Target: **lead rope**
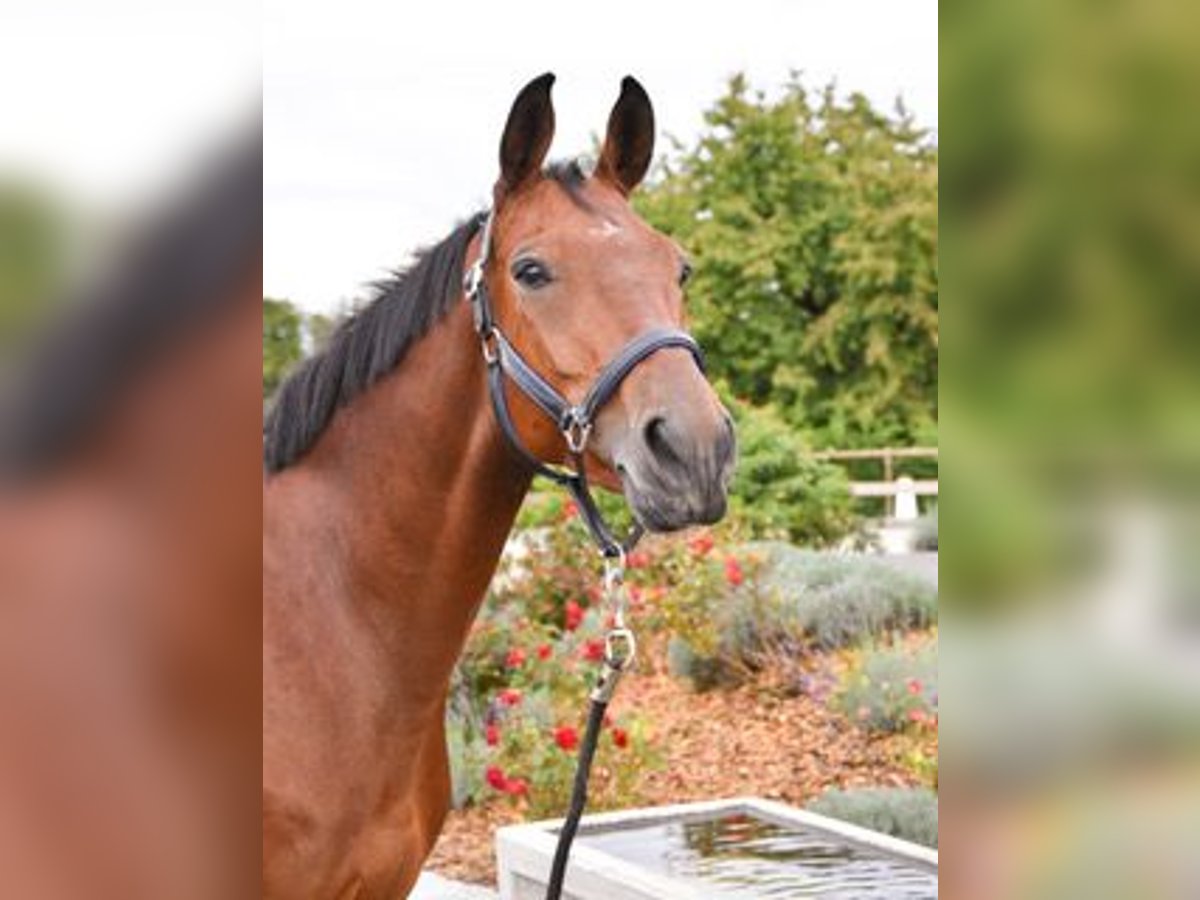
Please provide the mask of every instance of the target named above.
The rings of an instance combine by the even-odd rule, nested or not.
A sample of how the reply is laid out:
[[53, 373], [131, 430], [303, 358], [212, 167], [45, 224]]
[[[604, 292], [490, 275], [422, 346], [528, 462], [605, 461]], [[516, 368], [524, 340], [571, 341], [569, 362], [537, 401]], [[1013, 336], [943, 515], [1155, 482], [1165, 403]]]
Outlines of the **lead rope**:
[[[599, 677], [591, 692], [588, 719], [577, 762], [569, 810], [560, 829], [546, 896], [547, 900], [560, 900], [570, 850], [586, 804], [590, 773], [607, 709], [619, 682], [636, 657], [636, 639], [625, 623], [627, 595], [624, 583], [626, 556], [642, 535], [642, 525], [636, 522], [623, 541], [614, 537], [590, 493], [585, 464], [585, 453], [595, 414], [634, 367], [656, 351], [667, 347], [686, 348], [703, 370], [703, 355], [692, 337], [676, 329], [659, 329], [643, 334], [626, 345], [604, 369], [580, 405], [572, 405], [524, 361], [494, 322], [483, 270], [491, 255], [493, 216], [490, 211], [481, 219], [480, 255], [464, 276], [464, 291], [471, 304], [474, 322], [487, 370], [489, 394], [497, 421], [511, 448], [537, 473], [568, 489], [576, 501], [585, 524], [605, 563], [603, 592], [612, 620], [604, 640], [604, 659]], [[563, 436], [575, 467], [573, 472], [546, 465], [525, 447], [509, 412], [504, 388], [507, 377], [555, 422]]]
[[627, 595], [624, 583], [625, 555], [623, 551], [617, 556], [605, 558], [604, 592], [612, 623], [605, 636], [604, 660], [600, 675], [590, 694], [590, 703], [587, 724], [577, 763], [569, 808], [560, 830], [545, 900], [560, 900], [570, 851], [587, 801], [590, 772], [608, 706], [622, 677], [631, 665], [636, 655], [636, 638], [625, 622]]

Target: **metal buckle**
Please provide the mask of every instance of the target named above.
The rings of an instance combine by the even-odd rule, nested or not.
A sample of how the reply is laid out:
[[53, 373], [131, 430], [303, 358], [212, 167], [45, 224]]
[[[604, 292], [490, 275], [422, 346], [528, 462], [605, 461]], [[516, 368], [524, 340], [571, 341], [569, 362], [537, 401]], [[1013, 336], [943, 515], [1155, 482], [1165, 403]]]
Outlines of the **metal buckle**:
[[582, 453], [586, 446], [592, 430], [592, 422], [581, 420], [578, 408], [572, 408], [567, 414], [565, 423], [562, 428], [562, 433], [570, 451], [577, 455]]
[[481, 348], [484, 361], [489, 367], [495, 365], [499, 361], [498, 338], [497, 328], [493, 327], [481, 334]]

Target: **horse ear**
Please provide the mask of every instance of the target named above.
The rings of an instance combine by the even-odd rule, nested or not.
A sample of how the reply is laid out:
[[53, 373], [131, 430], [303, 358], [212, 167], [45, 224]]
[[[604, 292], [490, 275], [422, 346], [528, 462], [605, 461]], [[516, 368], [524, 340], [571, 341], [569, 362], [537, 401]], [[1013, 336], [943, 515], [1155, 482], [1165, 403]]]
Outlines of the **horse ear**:
[[605, 142], [596, 167], [596, 176], [611, 182], [627, 195], [642, 181], [649, 167], [653, 153], [655, 134], [654, 112], [649, 97], [639, 82], [630, 75], [622, 80], [621, 93], [610, 114]]
[[500, 145], [500, 161], [501, 173], [495, 192], [497, 201], [506, 193], [511, 193], [528, 178], [539, 171], [551, 144], [555, 127], [555, 118], [550, 93], [555, 77], [553, 73], [545, 73], [527, 84], [517, 96], [510, 111]]

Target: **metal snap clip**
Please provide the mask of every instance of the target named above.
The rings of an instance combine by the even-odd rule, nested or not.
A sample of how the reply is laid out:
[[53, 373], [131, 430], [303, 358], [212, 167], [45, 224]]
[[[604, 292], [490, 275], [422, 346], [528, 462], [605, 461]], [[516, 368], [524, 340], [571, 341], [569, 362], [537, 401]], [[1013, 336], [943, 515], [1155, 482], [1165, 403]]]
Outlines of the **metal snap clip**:
[[605, 634], [605, 662], [610, 666], [619, 670], [626, 670], [636, 657], [637, 644], [633, 632], [627, 628], [612, 628]]

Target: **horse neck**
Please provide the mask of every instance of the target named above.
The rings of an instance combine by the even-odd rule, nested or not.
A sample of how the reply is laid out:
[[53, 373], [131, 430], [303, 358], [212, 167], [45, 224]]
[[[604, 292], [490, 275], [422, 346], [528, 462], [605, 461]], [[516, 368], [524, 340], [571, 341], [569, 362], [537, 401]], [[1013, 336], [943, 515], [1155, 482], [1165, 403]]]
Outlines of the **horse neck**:
[[334, 602], [345, 605], [378, 646], [379, 658], [392, 668], [393, 686], [415, 710], [428, 705], [440, 709], [451, 673], [531, 479], [507, 448], [490, 409], [483, 364], [465, 300], [409, 351], [399, 368], [343, 411], [313, 453], [312, 466], [333, 486], [335, 533], [342, 588]]

